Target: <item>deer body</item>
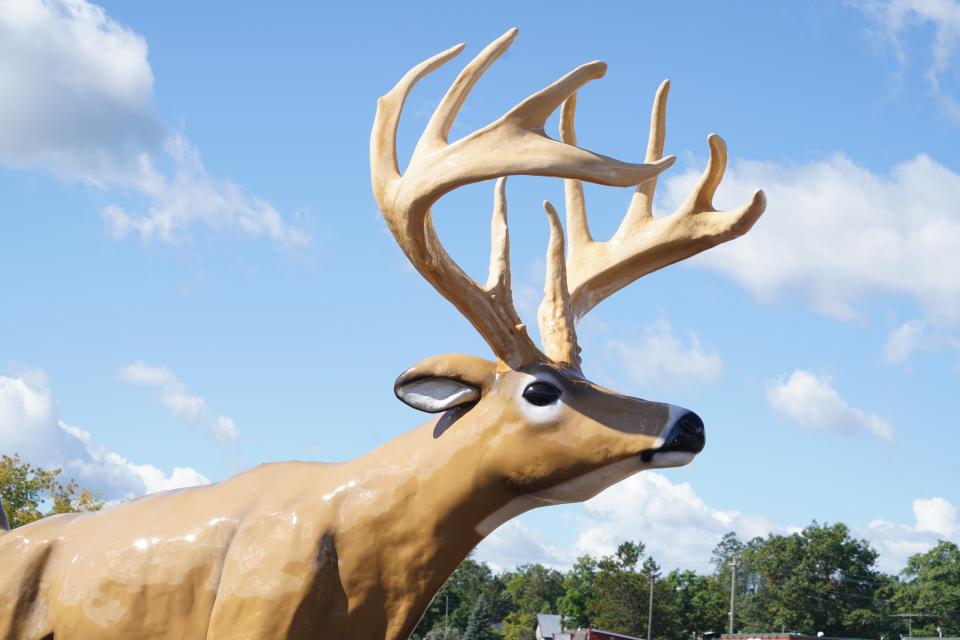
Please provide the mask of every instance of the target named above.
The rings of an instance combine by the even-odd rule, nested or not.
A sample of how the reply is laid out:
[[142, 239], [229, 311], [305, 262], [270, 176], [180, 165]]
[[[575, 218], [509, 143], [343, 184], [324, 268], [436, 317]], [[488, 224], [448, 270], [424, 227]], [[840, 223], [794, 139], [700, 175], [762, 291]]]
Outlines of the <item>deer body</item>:
[[[544, 420], [540, 433], [529, 433], [526, 420], [503, 410], [505, 403], [493, 393], [452, 424], [442, 415], [362, 457], [340, 464], [293, 462], [262, 465], [218, 484], [155, 494], [96, 513], [56, 515], [0, 536], [0, 567], [15, 567], [0, 578], [0, 638], [162, 638], [181, 639], [312, 638], [401, 639], [409, 636], [436, 590], [477, 543], [509, 517], [539, 506], [589, 497], [607, 482], [581, 485], [566, 497], [561, 493], [589, 473], [543, 473], [546, 461], [560, 455], [575, 459], [584, 446], [608, 452], [600, 468], [626, 462], [620, 472], [626, 475], [657, 463], [642, 461], [639, 455], [657, 443], [654, 437], [622, 432], [599, 438], [567, 420]], [[650, 429], [670, 407], [649, 403]], [[544, 435], [555, 440], [557, 452], [542, 445]], [[513, 448], [514, 462], [502, 459]]]
[[[710, 163], [690, 198], [673, 215], [654, 219], [651, 206], [657, 175], [674, 162], [663, 154], [666, 82], [655, 99], [645, 164], [624, 163], [577, 147], [573, 124], [576, 90], [604, 73], [603, 63], [586, 64], [528, 98], [491, 125], [452, 143], [447, 140], [453, 120], [480, 75], [514, 42], [513, 29], [487, 47], [461, 71], [429, 121], [404, 174], [399, 173], [395, 141], [402, 105], [415, 82], [460, 53], [457, 46], [414, 67], [379, 102], [371, 139], [371, 175], [375, 198], [398, 245], [420, 274], [470, 321], [497, 357], [492, 361], [466, 355], [434, 355], [399, 376], [394, 393], [408, 405], [440, 416], [360, 458], [340, 464], [293, 462], [264, 465], [210, 486], [153, 495], [95, 513], [57, 516], [8, 532], [0, 509], [0, 639], [168, 638], [173, 639], [335, 638], [403, 640], [409, 636], [442, 583], [477, 543], [508, 519], [539, 506], [584, 500], [642, 469], [686, 465], [704, 446], [704, 425], [697, 415], [679, 407], [620, 395], [589, 382], [582, 374], [575, 324], [597, 303], [639, 277], [746, 232], [765, 209], [761, 191], [739, 211], [715, 211], [711, 199], [725, 168], [726, 150], [719, 137], [710, 136]], [[550, 232], [544, 300], [538, 314], [543, 350], [534, 344], [512, 304], [505, 178], [516, 173], [564, 178], [569, 252], [557, 211], [545, 202]], [[444, 194], [464, 184], [495, 178], [489, 278], [484, 286], [474, 281], [447, 255], [432, 224], [430, 207]], [[621, 229], [607, 242], [594, 241], [588, 229], [581, 181], [636, 188]], [[546, 118], [562, 104], [560, 141], [543, 133]]]

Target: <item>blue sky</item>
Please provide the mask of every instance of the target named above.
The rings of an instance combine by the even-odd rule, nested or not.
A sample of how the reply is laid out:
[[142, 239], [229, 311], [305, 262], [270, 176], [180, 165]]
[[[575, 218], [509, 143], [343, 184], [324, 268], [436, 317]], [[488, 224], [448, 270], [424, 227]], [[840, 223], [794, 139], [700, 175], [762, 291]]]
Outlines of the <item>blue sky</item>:
[[[622, 159], [642, 158], [651, 99], [661, 79], [671, 78], [667, 148], [679, 161], [661, 182], [656, 209], [666, 215], [683, 199], [705, 163], [707, 133], [720, 133], [728, 143], [732, 163], [717, 200], [722, 209], [737, 206], [757, 187], [768, 192], [768, 211], [747, 237], [643, 279], [599, 306], [581, 325], [585, 373], [606, 387], [695, 409], [707, 423], [708, 447], [688, 468], [638, 475], [589, 502], [533, 512], [497, 531], [477, 552], [501, 568], [523, 560], [565, 565], [580, 553], [607, 553], [625, 538], [642, 539], [664, 565], [706, 569], [711, 547], [730, 528], [748, 537], [824, 521], [844, 520], [877, 547], [888, 570], [942, 537], [960, 541], [957, 453], [960, 448], [960, 277], [960, 102], [956, 58], [960, 44], [960, 3], [880, 0], [856, 3], [682, 3], [586, 9], [581, 3], [488, 3], [472, 8], [451, 3], [227, 4], [0, 0], [0, 450], [59, 467], [113, 499], [227, 476], [262, 462], [289, 459], [344, 460], [374, 448], [424, 419], [392, 397], [392, 380], [406, 367], [435, 352], [489, 353], [468, 324], [408, 266], [379, 217], [369, 187], [367, 144], [376, 101], [410, 66], [460, 41], [468, 52], [416, 88], [401, 123], [400, 150], [407, 153], [460, 64], [512, 25], [521, 37], [473, 91], [454, 128], [454, 137], [478, 128], [583, 61], [606, 60], [608, 76], [581, 90], [577, 129], [582, 145]], [[539, 202], [563, 203], [557, 180], [514, 177], [508, 186], [516, 303], [533, 327], [547, 232]], [[490, 185], [475, 185], [451, 194], [436, 207], [435, 222], [450, 253], [478, 278], [486, 263]], [[616, 229], [630, 190], [587, 187], [591, 226], [600, 238]]]

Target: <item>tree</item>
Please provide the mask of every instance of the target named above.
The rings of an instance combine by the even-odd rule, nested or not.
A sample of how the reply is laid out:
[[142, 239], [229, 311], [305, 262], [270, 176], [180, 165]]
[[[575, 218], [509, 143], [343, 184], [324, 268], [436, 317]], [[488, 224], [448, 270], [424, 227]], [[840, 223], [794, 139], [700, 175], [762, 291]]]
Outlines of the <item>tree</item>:
[[494, 632], [491, 626], [491, 612], [485, 597], [481, 594], [475, 604], [470, 615], [465, 632], [464, 631], [463, 640], [498, 640], [498, 636]]
[[[471, 611], [479, 598], [483, 596], [494, 620], [501, 620], [513, 606], [502, 579], [494, 575], [487, 565], [468, 557], [457, 568], [437, 593], [414, 632], [413, 637], [420, 638], [427, 636], [432, 630], [443, 628], [447, 619], [451, 628], [462, 629], [466, 628]], [[447, 605], [449, 604], [449, 620], [447, 614]]]
[[514, 572], [504, 574], [503, 578], [513, 602], [513, 610], [503, 618], [503, 632], [506, 640], [528, 640], [534, 628], [536, 614], [555, 611], [559, 600], [564, 593], [563, 582], [563, 574], [553, 569], [547, 568], [539, 564], [519, 566]]
[[[0, 494], [12, 528], [15, 528], [54, 514], [97, 510], [104, 506], [98, 495], [90, 490], [81, 488], [71, 479], [65, 484], [60, 481], [61, 469], [48, 470], [30, 465], [22, 461], [18, 454], [12, 456], [0, 455]], [[46, 511], [41, 510], [43, 506], [48, 506]]]
[[725, 534], [712, 552], [711, 562], [715, 567], [718, 573], [733, 560], [738, 560], [746, 546], [738, 537], [735, 532], [732, 531]]
[[[424, 636], [424, 640], [461, 640], [463, 634], [455, 627], [446, 628], [442, 625], [437, 625]], [[420, 637], [415, 635], [411, 638]]]
[[941, 627], [943, 636], [960, 636], [960, 548], [955, 543], [941, 540], [934, 548], [927, 552], [911, 556], [901, 574], [905, 581], [900, 584], [895, 597], [899, 613], [924, 613], [932, 617], [916, 618], [913, 623], [913, 634], [917, 636], [937, 636], [937, 626]]
[[643, 543], [628, 542], [621, 543], [614, 555], [601, 558], [597, 563], [597, 569], [594, 579], [594, 590], [589, 612], [592, 626], [615, 632], [638, 636], [645, 632], [647, 624], [647, 610], [646, 605], [649, 595], [647, 579], [637, 571], [637, 566], [645, 551]]
[[[644, 620], [645, 637], [652, 638], [663, 635], [665, 624], [669, 622], [664, 615], [668, 608], [668, 604], [672, 599], [673, 594], [665, 591], [661, 580], [660, 567], [652, 557], [647, 557], [641, 566], [640, 575], [642, 582], [646, 587], [646, 598], [653, 603], [652, 620], [650, 618], [650, 609], [641, 607], [642, 610], [646, 610], [648, 615]], [[652, 628], [648, 625], [652, 622]]]
[[877, 637], [888, 626], [889, 604], [879, 591], [887, 582], [875, 568], [877, 554], [865, 541], [852, 538], [848, 528], [844, 524], [819, 525], [815, 522], [802, 531], [788, 536], [772, 535], [756, 544], [752, 544], [742, 551], [743, 560], [753, 574], [753, 589], [745, 595], [738, 607], [738, 625], [743, 631], [754, 632], [788, 630], [811, 634], [819, 632], [836, 637]]
[[655, 598], [666, 602], [667, 609], [660, 625], [655, 624], [655, 629], [661, 629], [661, 634], [669, 638], [684, 639], [694, 636], [699, 637], [706, 632], [726, 631], [728, 601], [723, 582], [715, 575], [706, 576], [690, 571], [673, 570], [666, 576], [655, 593]]
[[558, 601], [558, 611], [570, 627], [590, 627], [590, 612], [594, 594], [597, 563], [595, 559], [590, 556], [581, 556], [573, 567], [564, 577], [563, 584], [564, 592]]
[[[715, 568], [715, 577], [725, 593], [725, 597], [729, 602], [731, 586], [733, 586], [738, 599], [746, 593], [752, 581], [750, 567], [745, 565], [744, 558], [744, 551], [750, 546], [742, 542], [736, 534], [732, 531], [725, 534], [712, 552], [711, 561]], [[731, 579], [736, 564], [736, 584], [731, 585]], [[751, 543], [754, 547], [763, 540], [755, 540]], [[720, 627], [720, 629], [727, 629], [726, 623]]]

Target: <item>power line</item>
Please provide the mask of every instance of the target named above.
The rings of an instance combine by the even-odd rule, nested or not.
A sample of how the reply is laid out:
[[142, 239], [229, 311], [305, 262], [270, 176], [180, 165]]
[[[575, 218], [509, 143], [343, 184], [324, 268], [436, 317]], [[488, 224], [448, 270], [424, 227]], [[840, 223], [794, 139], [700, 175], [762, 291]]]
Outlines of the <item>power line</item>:
[[906, 617], [908, 620], [908, 636], [912, 638], [912, 621], [913, 617], [938, 617], [934, 614], [912, 613], [904, 613], [900, 614], [892, 614], [888, 617]]

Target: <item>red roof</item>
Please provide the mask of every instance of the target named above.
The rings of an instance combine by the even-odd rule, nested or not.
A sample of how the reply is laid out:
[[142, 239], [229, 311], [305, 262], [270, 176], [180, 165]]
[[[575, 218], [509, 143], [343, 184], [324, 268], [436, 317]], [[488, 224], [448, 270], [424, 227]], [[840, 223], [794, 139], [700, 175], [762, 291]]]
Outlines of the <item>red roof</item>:
[[642, 640], [642, 639], [627, 635], [608, 631], [591, 629], [586, 629], [586, 640]]

